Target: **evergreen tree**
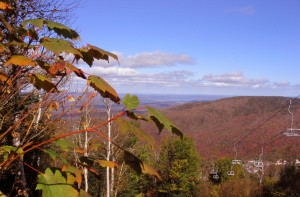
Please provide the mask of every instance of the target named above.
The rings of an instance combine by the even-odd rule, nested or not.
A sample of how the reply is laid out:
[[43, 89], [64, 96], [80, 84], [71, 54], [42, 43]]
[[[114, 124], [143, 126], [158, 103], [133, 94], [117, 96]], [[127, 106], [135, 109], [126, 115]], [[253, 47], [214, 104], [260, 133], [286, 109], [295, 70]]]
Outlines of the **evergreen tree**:
[[163, 181], [159, 184], [158, 189], [159, 195], [168, 196], [194, 196], [196, 190], [199, 183], [200, 175], [200, 168], [201, 164], [200, 159], [192, 139], [185, 137], [182, 139], [173, 137], [169, 138], [169, 137], [163, 141], [159, 155], [158, 169], [159, 169], [162, 176]]

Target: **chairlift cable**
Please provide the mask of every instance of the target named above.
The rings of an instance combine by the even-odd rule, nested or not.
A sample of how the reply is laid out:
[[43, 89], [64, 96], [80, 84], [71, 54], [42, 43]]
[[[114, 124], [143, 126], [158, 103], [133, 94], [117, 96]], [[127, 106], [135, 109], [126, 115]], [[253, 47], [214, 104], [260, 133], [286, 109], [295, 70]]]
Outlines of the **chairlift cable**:
[[296, 99], [300, 97], [300, 95], [297, 96], [287, 102], [287, 104], [286, 104], [276, 112], [260, 124], [247, 134], [236, 142], [235, 143], [236, 145], [239, 144], [245, 139], [251, 135], [264, 125], [268, 122], [283, 110], [288, 106], [290, 105], [290, 102], [292, 102], [296, 100]]

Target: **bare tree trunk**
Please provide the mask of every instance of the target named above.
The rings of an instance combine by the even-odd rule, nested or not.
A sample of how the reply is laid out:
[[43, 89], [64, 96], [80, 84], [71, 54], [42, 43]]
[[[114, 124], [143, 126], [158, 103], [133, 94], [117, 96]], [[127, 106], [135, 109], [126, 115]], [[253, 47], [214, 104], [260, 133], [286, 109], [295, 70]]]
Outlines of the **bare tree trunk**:
[[[111, 192], [110, 183], [110, 168], [108, 167], [106, 167], [106, 196], [109, 197], [110, 197], [110, 190]], [[103, 101], [105, 105], [106, 109], [107, 117], [108, 121], [111, 117], [111, 108], [112, 104], [109, 100], [103, 99]], [[108, 140], [107, 145], [107, 151], [106, 160], [109, 161], [111, 157], [111, 142], [112, 141]], [[110, 121], [107, 125], [108, 134], [108, 138], [111, 139], [111, 123]]]
[[[111, 189], [110, 187], [111, 190], [112, 195], [114, 190], [115, 174], [115, 168], [111, 168], [111, 187], [110, 185]], [[111, 154], [114, 155], [114, 151], [113, 153], [114, 150], [112, 145], [111, 150]], [[115, 158], [116, 157], [112, 156], [112, 161], [115, 162]]]
[[115, 192], [114, 195], [116, 197], [117, 197], [118, 191], [118, 185], [121, 179], [121, 178], [123, 171], [124, 161], [121, 166], [120, 171], [118, 177], [117, 183], [116, 184], [116, 188], [114, 192]]
[[38, 95], [39, 105], [37, 115], [35, 122], [35, 129], [37, 129], [39, 122], [41, 118], [42, 110], [41, 104], [43, 100], [43, 98], [41, 92], [42, 91], [38, 91]]
[[[17, 161], [15, 175], [15, 182], [14, 187], [16, 191], [17, 196], [28, 196], [27, 188], [27, 184], [25, 174], [24, 166], [22, 157], [20, 157]], [[13, 137], [12, 142], [13, 140], [13, 146], [17, 148], [17, 149], [20, 147], [21, 143], [21, 137], [20, 132], [18, 127], [13, 133], [12, 136]], [[19, 118], [17, 114], [15, 117], [15, 122], [18, 122]]]
[[[89, 185], [88, 182], [88, 170], [85, 166], [83, 169], [84, 174], [85, 186], [85, 192], [88, 192]], [[84, 156], [86, 156], [87, 158], [88, 154], [88, 141], [89, 141], [88, 137], [88, 133], [86, 132], [85, 132], [84, 147]]]
[[[88, 132], [84, 132], [83, 136], [80, 134], [77, 136], [75, 140], [78, 145], [82, 150], [83, 148], [83, 155], [84, 157], [88, 157], [89, 156], [89, 152], [88, 152], [90, 137], [92, 136], [89, 136]], [[79, 124], [79, 129], [87, 129], [90, 125], [91, 122], [90, 111], [88, 107], [87, 106], [84, 110], [82, 116], [81, 114], [80, 126]], [[83, 168], [84, 187], [85, 192], [89, 193], [88, 192], [89, 188], [88, 175], [88, 171], [87, 167], [83, 167], [82, 170]], [[75, 150], [74, 151], [75, 160], [79, 160], [78, 156]], [[82, 187], [80, 186], [82, 185], [78, 185], [78, 188]]]

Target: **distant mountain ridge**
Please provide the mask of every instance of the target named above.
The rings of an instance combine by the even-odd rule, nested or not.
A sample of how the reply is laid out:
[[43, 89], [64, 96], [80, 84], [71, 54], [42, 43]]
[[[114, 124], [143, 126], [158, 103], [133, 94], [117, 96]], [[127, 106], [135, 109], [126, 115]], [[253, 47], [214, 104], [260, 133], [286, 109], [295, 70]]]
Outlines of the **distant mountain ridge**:
[[[291, 127], [291, 114], [287, 111], [290, 98], [284, 97], [263, 97], [257, 96], [253, 97], [247, 96], [242, 97], [235, 97], [225, 98], [213, 101], [190, 103], [176, 106], [165, 110], [166, 115], [187, 135], [192, 137], [202, 157], [206, 159], [210, 159], [222, 157], [234, 157], [233, 147], [235, 143], [238, 152], [238, 156], [244, 159], [257, 158], [261, 151], [261, 148], [264, 147], [264, 157], [270, 160], [275, 160], [279, 158], [284, 158], [288, 159], [298, 157], [300, 157], [300, 137], [283, 137], [282, 133], [287, 129]], [[294, 128], [300, 128], [300, 100], [298, 99], [292, 103], [291, 110], [294, 115]]]

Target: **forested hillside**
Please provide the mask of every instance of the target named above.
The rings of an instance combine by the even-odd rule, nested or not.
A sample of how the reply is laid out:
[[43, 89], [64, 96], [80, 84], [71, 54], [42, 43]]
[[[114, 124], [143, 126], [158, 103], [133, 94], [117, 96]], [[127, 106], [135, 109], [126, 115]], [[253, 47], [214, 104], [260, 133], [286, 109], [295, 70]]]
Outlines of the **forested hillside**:
[[[191, 136], [194, 140], [200, 154], [204, 159], [214, 159], [223, 156], [230, 157], [234, 157], [233, 147], [236, 142], [237, 155], [243, 159], [256, 159], [261, 152], [261, 148], [264, 147], [264, 158], [273, 161], [280, 158], [289, 159], [292, 157], [299, 156], [300, 145], [299, 141], [300, 137], [285, 137], [283, 134], [287, 128], [291, 128], [292, 116], [288, 111], [290, 98], [282, 97], [233, 97], [210, 102], [190, 103], [171, 108], [166, 111], [167, 116], [171, 118], [185, 134]], [[300, 100], [294, 100], [291, 105], [290, 109], [294, 116], [294, 123], [293, 128], [300, 128]]]

